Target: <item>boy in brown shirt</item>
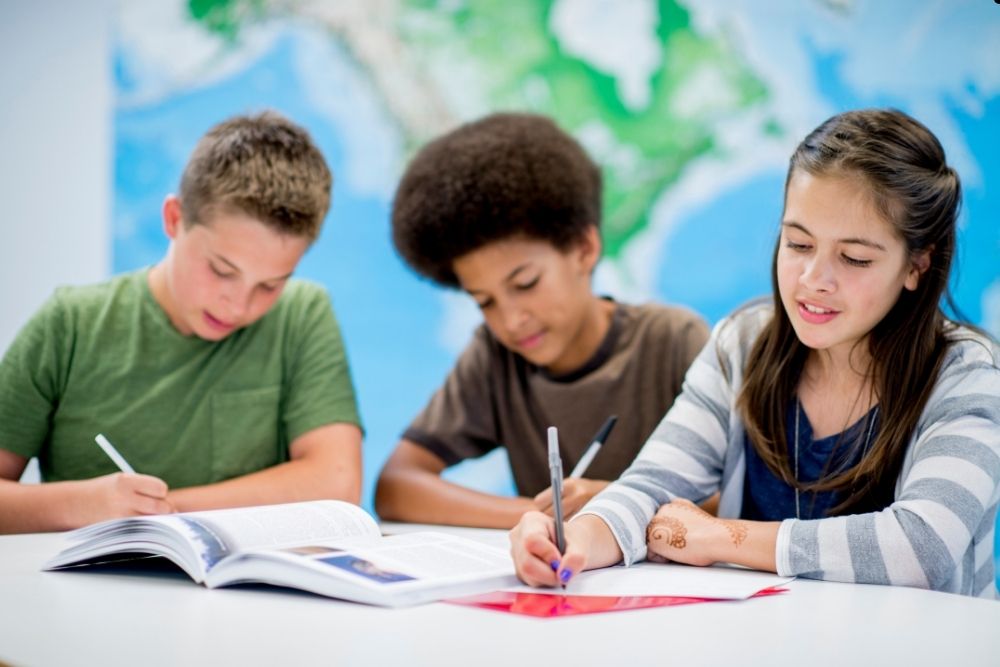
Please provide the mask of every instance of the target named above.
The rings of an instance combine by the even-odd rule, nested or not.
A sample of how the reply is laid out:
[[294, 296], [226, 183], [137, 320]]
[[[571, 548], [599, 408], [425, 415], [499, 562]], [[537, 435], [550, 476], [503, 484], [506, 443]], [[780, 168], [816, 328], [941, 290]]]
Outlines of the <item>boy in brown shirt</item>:
[[[551, 506], [545, 436], [546, 426], [558, 426], [565, 469], [574, 467], [609, 414], [619, 415], [618, 425], [581, 478], [565, 480], [564, 509], [571, 515], [629, 465], [681, 390], [684, 374], [707, 339], [706, 323], [690, 311], [659, 305], [627, 305], [593, 294], [592, 273], [600, 257], [601, 172], [576, 141], [545, 117], [526, 114], [497, 114], [463, 126], [426, 145], [411, 162], [397, 190], [391, 217], [396, 248], [414, 270], [442, 285], [467, 291], [477, 303], [485, 318], [444, 383], [406, 431], [381, 472], [376, 492], [376, 509], [384, 520], [510, 528], [525, 511]], [[481, 456], [499, 446], [506, 447], [519, 497], [499, 497], [442, 480], [441, 471], [465, 459]]]

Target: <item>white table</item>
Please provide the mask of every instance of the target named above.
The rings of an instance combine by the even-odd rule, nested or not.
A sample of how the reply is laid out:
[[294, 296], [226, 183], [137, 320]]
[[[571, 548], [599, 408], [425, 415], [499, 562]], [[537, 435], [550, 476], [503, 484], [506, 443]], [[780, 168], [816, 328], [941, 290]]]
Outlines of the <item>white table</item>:
[[[788, 585], [788, 593], [740, 602], [718, 602], [561, 618], [541, 619], [439, 603], [397, 610], [368, 607], [277, 589], [203, 589], [181, 573], [40, 572], [40, 565], [62, 546], [61, 534], [0, 536], [0, 662], [16, 666], [69, 665], [501, 665], [509, 667], [525, 664], [554, 665], [791, 665], [802, 667], [865, 665], [1000, 665], [1000, 602], [897, 587], [865, 586], [798, 580]], [[505, 544], [505, 531], [450, 529], [478, 539]], [[402, 527], [386, 524], [389, 533]]]

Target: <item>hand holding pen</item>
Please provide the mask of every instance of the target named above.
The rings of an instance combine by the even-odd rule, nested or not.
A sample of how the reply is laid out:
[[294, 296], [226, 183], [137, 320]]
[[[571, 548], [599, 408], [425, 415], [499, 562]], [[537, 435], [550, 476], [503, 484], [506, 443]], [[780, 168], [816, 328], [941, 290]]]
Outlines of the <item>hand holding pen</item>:
[[[564, 525], [563, 520], [563, 489], [562, 468], [557, 429], [551, 426], [546, 433], [550, 474], [553, 517], [538, 511], [528, 511], [510, 533], [511, 552], [518, 578], [532, 586], [551, 586], [560, 585], [564, 588], [575, 574], [584, 570], [611, 565], [621, 561], [622, 552], [609, 528], [603, 520], [593, 515], [582, 516]], [[612, 417], [597, 435], [605, 438], [615, 422]]]
[[565, 587], [575, 575], [585, 570], [609, 566], [621, 561], [622, 553], [608, 526], [597, 516], [587, 515], [574, 519], [563, 526], [564, 551], [559, 551], [556, 523], [552, 517], [535, 510], [524, 514], [519, 522], [510, 533], [511, 551], [517, 575], [527, 585], [548, 587], [559, 586]]
[[[562, 490], [561, 495], [564, 518], [569, 518], [582, 508], [584, 504], [608, 485], [609, 481], [583, 478], [590, 464], [607, 439], [617, 420], [616, 416], [612, 415], [608, 418], [595, 435], [590, 445], [574, 468], [569, 477], [562, 482]], [[551, 515], [553, 511], [553, 486], [536, 495], [533, 499], [535, 506], [538, 510]]]
[[79, 503], [75, 503], [73, 524], [84, 525], [109, 518], [170, 513], [175, 511], [167, 498], [169, 489], [164, 481], [154, 476], [137, 473], [122, 455], [103, 434], [98, 434], [94, 440], [120, 471], [78, 483], [83, 493]]

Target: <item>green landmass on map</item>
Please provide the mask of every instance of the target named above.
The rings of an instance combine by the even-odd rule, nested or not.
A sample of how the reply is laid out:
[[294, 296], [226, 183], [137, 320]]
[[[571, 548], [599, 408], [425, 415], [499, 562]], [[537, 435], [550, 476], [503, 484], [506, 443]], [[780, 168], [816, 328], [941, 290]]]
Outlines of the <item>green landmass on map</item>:
[[[567, 54], [549, 28], [554, 1], [468, 0], [462, 3], [441, 3], [428, 0], [402, 0], [390, 29], [422, 66], [439, 69], [453, 63], [475, 68], [477, 81], [487, 96], [487, 108], [527, 110], [547, 114], [575, 134], [597, 122], [606, 129], [616, 147], [634, 158], [621, 163], [596, 156], [603, 166], [605, 187], [603, 232], [606, 256], [614, 260], [634, 237], [648, 227], [653, 203], [680, 180], [685, 170], [697, 160], [715, 156], [725, 158], [715, 138], [717, 125], [767, 101], [767, 89], [724, 39], [697, 34], [686, 9], [673, 0], [657, 1], [659, 21], [654, 32], [662, 53], [660, 66], [651, 77], [649, 102], [640, 109], [630, 109], [619, 96], [615, 78], [574, 55]], [[295, 3], [261, 0], [188, 0], [192, 19], [235, 45], [241, 28], [250, 23], [294, 16]], [[704, 114], [677, 113], [678, 101], [693, 77], [710, 70], [714, 84], [725, 89], [714, 95], [710, 111]], [[765, 136], [781, 135], [781, 127], [769, 117], [758, 130]], [[430, 137], [409, 137], [409, 145], [419, 145]]]

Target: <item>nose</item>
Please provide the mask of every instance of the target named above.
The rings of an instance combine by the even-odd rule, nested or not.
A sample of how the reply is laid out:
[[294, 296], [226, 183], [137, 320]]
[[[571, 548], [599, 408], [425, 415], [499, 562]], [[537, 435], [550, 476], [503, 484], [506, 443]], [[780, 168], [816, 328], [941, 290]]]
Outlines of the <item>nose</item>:
[[516, 300], [508, 300], [501, 305], [501, 317], [503, 325], [507, 332], [514, 334], [520, 332], [527, 318], [527, 311], [516, 303]]
[[833, 260], [817, 254], [808, 260], [800, 277], [800, 283], [810, 291], [828, 293], [835, 291], [836, 284]]
[[239, 321], [248, 310], [250, 306], [250, 300], [252, 296], [252, 291], [241, 284], [229, 284], [222, 292], [222, 302], [225, 310], [219, 315], [225, 317], [230, 322]]

